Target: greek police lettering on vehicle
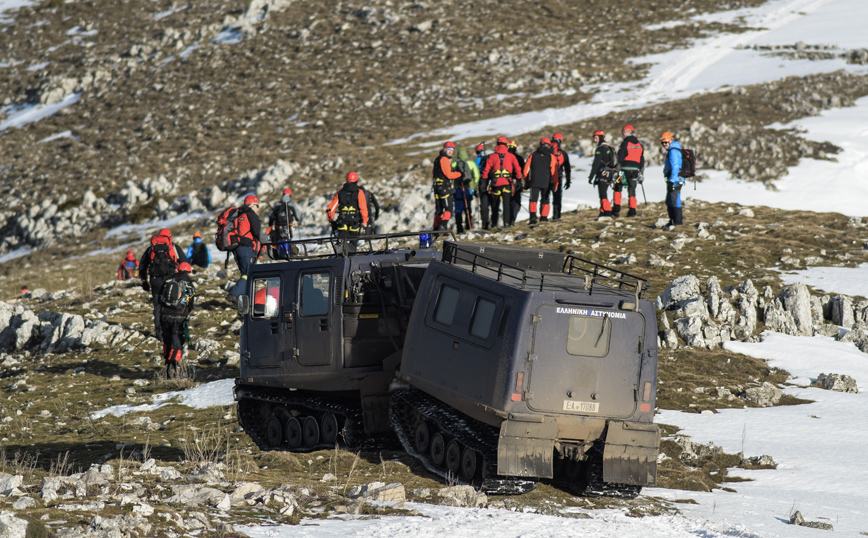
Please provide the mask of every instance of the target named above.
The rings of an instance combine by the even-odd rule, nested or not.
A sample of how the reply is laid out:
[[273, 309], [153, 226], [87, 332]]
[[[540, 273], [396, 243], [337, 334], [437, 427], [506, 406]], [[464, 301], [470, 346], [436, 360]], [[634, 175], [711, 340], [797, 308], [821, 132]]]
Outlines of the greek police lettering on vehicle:
[[555, 311], [559, 314], [580, 315], [594, 317], [608, 317], [611, 319], [627, 319], [626, 313], [618, 312], [603, 311], [575, 308], [557, 307]]

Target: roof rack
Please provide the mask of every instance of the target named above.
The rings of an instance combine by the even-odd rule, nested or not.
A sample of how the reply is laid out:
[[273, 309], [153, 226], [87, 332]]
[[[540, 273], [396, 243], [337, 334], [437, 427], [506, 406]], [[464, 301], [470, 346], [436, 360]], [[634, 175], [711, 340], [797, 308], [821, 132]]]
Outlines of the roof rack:
[[443, 261], [454, 265], [468, 265], [471, 272], [492, 278], [497, 281], [516, 285], [525, 290], [533, 289], [541, 291], [546, 289], [585, 290], [591, 295], [597, 287], [622, 295], [642, 298], [647, 288], [647, 280], [621, 271], [570, 255], [564, 257], [560, 272], [548, 271], [517, 267], [515, 263], [511, 263], [464, 248], [456, 243], [450, 243], [449, 248], [444, 250]]
[[[291, 261], [306, 259], [326, 258], [385, 253], [399, 246], [394, 244], [398, 240], [411, 238], [420, 239], [422, 234], [427, 234], [432, 246], [435, 241], [443, 236], [455, 237], [448, 231], [422, 231], [418, 232], [412, 232], [366, 235], [362, 235], [350, 237], [338, 237], [334, 236], [297, 240], [261, 243], [263, 247], [290, 247], [293, 253], [290, 258], [277, 258], [278, 260]], [[320, 246], [327, 246], [331, 247], [331, 252], [315, 252], [314, 249]]]

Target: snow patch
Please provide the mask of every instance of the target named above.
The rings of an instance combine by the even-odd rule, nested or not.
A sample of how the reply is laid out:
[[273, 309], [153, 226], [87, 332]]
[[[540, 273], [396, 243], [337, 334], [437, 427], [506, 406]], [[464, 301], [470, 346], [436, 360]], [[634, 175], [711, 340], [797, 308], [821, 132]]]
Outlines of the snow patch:
[[234, 379], [225, 379], [204, 384], [198, 387], [181, 391], [173, 391], [152, 396], [154, 403], [134, 406], [127, 404], [113, 406], [90, 414], [90, 419], [98, 419], [110, 415], [117, 417], [133, 412], [148, 412], [175, 403], [198, 409], [219, 406], [226, 406], [234, 404], [233, 388], [235, 383]]

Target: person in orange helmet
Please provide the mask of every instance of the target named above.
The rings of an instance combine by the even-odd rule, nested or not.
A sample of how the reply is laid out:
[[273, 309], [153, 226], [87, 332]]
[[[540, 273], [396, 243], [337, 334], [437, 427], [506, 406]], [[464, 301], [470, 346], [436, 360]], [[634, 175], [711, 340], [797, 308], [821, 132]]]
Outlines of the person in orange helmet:
[[369, 215], [366, 197], [358, 184], [359, 176], [354, 170], [347, 174], [345, 183], [342, 187], [333, 197], [326, 210], [329, 221], [338, 237], [348, 237], [360, 235], [363, 228], [367, 227], [369, 223]]
[[[500, 211], [499, 205], [503, 204], [503, 227], [509, 227], [511, 220], [510, 202], [516, 181], [523, 179], [522, 171], [515, 156], [508, 151], [508, 139], [504, 136], [499, 136], [495, 152], [488, 157], [481, 175], [482, 179], [480, 190], [486, 189], [491, 195], [491, 210], [490, 225], [496, 226]], [[488, 208], [484, 197], [482, 205], [483, 228], [488, 230], [489, 224], [487, 212]]]
[[432, 230], [449, 229], [450, 220], [453, 214], [454, 208], [453, 189], [455, 185], [454, 182], [462, 177], [462, 172], [452, 169], [452, 158], [456, 147], [453, 142], [447, 140], [433, 164], [433, 186], [435, 202], [435, 213]]

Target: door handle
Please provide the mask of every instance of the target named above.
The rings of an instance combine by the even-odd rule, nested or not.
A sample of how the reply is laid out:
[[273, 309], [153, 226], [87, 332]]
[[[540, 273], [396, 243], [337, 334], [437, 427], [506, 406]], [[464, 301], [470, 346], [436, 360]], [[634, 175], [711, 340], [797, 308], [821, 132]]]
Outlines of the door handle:
[[277, 334], [278, 332], [278, 324], [276, 321], [271, 323], [271, 333], [273, 334]]
[[328, 320], [329, 319], [325, 318], [320, 320], [320, 330], [323, 331], [327, 331], [328, 329]]

